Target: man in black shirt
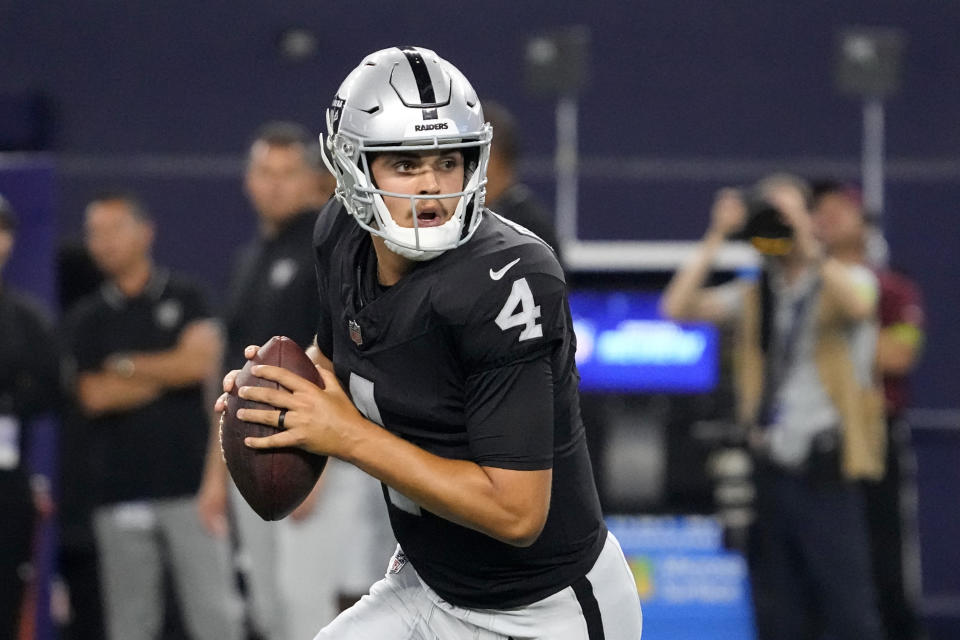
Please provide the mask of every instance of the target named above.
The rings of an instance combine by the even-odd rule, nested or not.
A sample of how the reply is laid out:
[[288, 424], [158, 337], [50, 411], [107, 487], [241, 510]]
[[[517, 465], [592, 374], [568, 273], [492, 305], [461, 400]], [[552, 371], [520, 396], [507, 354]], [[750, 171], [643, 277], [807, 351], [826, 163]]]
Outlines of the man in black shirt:
[[232, 586], [226, 540], [208, 534], [201, 526], [194, 499], [202, 474], [210, 418], [204, 402], [204, 384], [216, 373], [222, 347], [220, 332], [196, 286], [154, 265], [150, 253], [154, 235], [154, 224], [140, 203], [130, 194], [108, 193], [93, 200], [86, 210], [85, 229], [88, 249], [107, 279], [100, 290], [77, 303], [66, 322], [71, 354], [76, 364], [75, 398], [89, 422], [89, 449], [66, 454], [89, 456], [99, 473], [95, 487], [87, 488], [98, 499], [93, 518], [98, 549], [108, 637], [114, 640], [159, 639], [163, 623], [163, 574], [166, 567], [173, 582], [187, 630], [195, 639], [236, 639], [240, 637], [239, 611]]
[[[379, 560], [374, 566], [368, 556], [376, 555], [359, 543], [366, 539], [381, 540], [380, 546], [389, 550], [393, 544], [388, 521], [379, 508], [379, 485], [351, 465], [334, 463], [327, 467], [323, 480], [290, 517], [281, 522], [263, 522], [231, 487], [231, 508], [240, 550], [246, 559], [244, 584], [251, 629], [264, 638], [281, 640], [311, 636], [340, 612], [339, 599], [355, 602], [382, 574]], [[312, 240], [318, 212], [333, 193], [335, 180], [323, 165], [317, 137], [295, 122], [270, 122], [259, 128], [249, 149], [243, 186], [258, 219], [258, 235], [239, 253], [224, 318], [227, 334], [226, 369], [243, 367], [243, 348], [250, 344], [262, 344], [275, 335], [285, 335], [305, 348], [311, 346], [316, 329], [317, 292]], [[217, 530], [224, 520], [228, 482], [217, 433], [214, 429], [200, 501], [201, 509], [210, 530]], [[356, 522], [353, 534], [336, 525], [346, 519]], [[366, 538], [359, 531], [370, 531]]]
[[[249, 344], [262, 344], [275, 334], [288, 336], [306, 349], [315, 331], [313, 317], [317, 301], [314, 267], [309, 239], [319, 210], [332, 193], [332, 178], [326, 171], [320, 172], [319, 146], [303, 127], [293, 122], [270, 122], [259, 128], [250, 144], [244, 176], [244, 190], [257, 217], [257, 236], [237, 253], [223, 318], [226, 332], [225, 370], [243, 367], [242, 348]], [[218, 428], [211, 431], [206, 470], [197, 501], [208, 530], [222, 533], [227, 521], [228, 492], [239, 553], [245, 558], [243, 583], [248, 622], [255, 636], [275, 640], [288, 638], [283, 589], [279, 586], [277, 525], [263, 521], [246, 505], [229, 480], [220, 449]], [[313, 508], [314, 495], [293, 518], [302, 518]]]
[[[19, 611], [24, 589], [22, 565], [29, 560], [31, 539], [36, 513], [34, 505], [51, 505], [49, 494], [34, 496], [25, 462], [27, 447], [26, 437], [31, 420], [54, 407], [59, 396], [59, 358], [49, 321], [36, 301], [10, 289], [0, 280], [0, 514], [0, 638], [15, 638], [18, 634]], [[13, 251], [16, 227], [15, 217], [6, 199], [0, 196], [0, 272]]]
[[333, 178], [321, 164], [319, 145], [303, 126], [290, 122], [273, 122], [265, 125], [258, 131], [249, 151], [244, 183], [246, 193], [257, 216], [259, 230], [256, 238], [241, 250], [235, 266], [225, 316], [228, 344], [225, 363], [231, 369], [243, 365], [242, 349], [249, 344], [262, 344], [281, 327], [284, 334], [305, 348], [311, 344], [315, 330], [312, 319], [317, 297], [310, 240], [319, 210], [333, 193]]
[[[380, 480], [399, 547], [384, 578], [361, 601], [318, 634], [317, 639], [540, 638], [554, 640], [637, 640], [642, 619], [635, 583], [615, 539], [606, 531], [594, 486], [579, 409], [574, 340], [562, 271], [551, 249], [532, 234], [483, 209], [483, 191], [491, 136], [474, 89], [456, 68], [429, 50], [408, 46], [372, 53], [344, 82], [327, 112], [329, 165], [338, 179], [337, 201], [327, 204], [315, 231], [320, 301], [315, 357], [326, 388], [322, 390], [286, 370], [261, 365], [254, 374], [279, 382], [285, 389], [240, 388], [240, 396], [269, 403], [279, 410], [242, 410], [241, 419], [283, 427], [276, 435], [246, 441], [254, 448], [294, 446], [346, 460]], [[223, 384], [231, 390], [235, 374], [230, 373]]]

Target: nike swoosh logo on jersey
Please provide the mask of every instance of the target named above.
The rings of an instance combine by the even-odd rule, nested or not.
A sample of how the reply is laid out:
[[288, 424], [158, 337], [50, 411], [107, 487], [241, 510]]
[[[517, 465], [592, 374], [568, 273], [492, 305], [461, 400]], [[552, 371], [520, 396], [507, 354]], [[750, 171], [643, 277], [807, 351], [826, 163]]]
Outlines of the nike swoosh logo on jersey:
[[520, 261], [520, 258], [517, 258], [500, 269], [496, 271], [492, 269], [489, 270], [489, 274], [491, 279], [495, 281], [500, 280], [506, 273], [506, 272]]

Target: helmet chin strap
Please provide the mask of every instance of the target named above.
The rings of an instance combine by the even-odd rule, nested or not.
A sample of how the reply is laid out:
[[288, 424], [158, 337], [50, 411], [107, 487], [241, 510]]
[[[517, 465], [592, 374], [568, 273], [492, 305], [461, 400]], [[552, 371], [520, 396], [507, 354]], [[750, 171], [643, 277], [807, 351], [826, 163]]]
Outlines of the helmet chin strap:
[[[463, 223], [462, 207], [459, 203], [457, 209], [451, 218], [439, 226], [423, 228], [402, 227], [396, 223], [388, 211], [381, 218], [384, 233], [382, 234], [387, 248], [397, 254], [414, 261], [429, 261], [445, 253], [451, 246], [455, 246], [461, 232]], [[386, 210], [384, 206], [381, 214]], [[375, 197], [380, 200], [380, 195]], [[440, 247], [435, 249], [430, 247]]]
[[425, 262], [435, 259], [447, 251], [441, 250], [431, 251], [410, 249], [396, 244], [386, 239], [384, 243], [389, 250], [407, 259], [418, 262]]
[[[397, 254], [411, 260], [421, 262], [435, 259], [451, 248], [458, 246], [463, 227], [466, 205], [473, 198], [461, 197], [451, 218], [442, 224], [434, 227], [402, 227], [396, 223], [379, 194], [374, 196], [374, 206], [377, 211], [383, 239], [387, 248]], [[416, 205], [413, 204], [414, 216], [416, 215]]]

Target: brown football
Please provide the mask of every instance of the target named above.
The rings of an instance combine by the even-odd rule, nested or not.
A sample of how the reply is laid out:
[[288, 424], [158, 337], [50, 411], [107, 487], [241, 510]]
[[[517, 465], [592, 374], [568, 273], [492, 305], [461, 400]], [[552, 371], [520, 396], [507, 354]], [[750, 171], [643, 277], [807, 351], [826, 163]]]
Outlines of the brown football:
[[313, 363], [302, 349], [291, 339], [281, 336], [272, 338], [260, 348], [256, 357], [246, 363], [237, 378], [220, 421], [220, 438], [222, 451], [229, 471], [242, 496], [257, 514], [267, 521], [280, 520], [293, 511], [311, 492], [324, 468], [327, 458], [296, 448], [257, 450], [247, 447], [244, 443], [245, 437], [264, 437], [278, 432], [276, 428], [240, 420], [235, 416], [239, 408], [262, 409], [274, 409], [269, 405], [239, 398], [236, 391], [242, 386], [258, 386], [278, 388], [277, 383], [253, 376], [251, 369], [256, 364], [274, 365], [291, 371], [322, 388], [323, 383]]

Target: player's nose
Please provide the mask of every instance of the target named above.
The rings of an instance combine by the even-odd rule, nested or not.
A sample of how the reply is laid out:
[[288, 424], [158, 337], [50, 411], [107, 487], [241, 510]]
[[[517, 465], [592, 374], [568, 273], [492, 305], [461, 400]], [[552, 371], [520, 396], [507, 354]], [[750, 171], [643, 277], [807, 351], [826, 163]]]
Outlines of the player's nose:
[[431, 167], [427, 167], [421, 172], [419, 178], [418, 191], [419, 195], [436, 194], [440, 193], [440, 187], [436, 171]]

